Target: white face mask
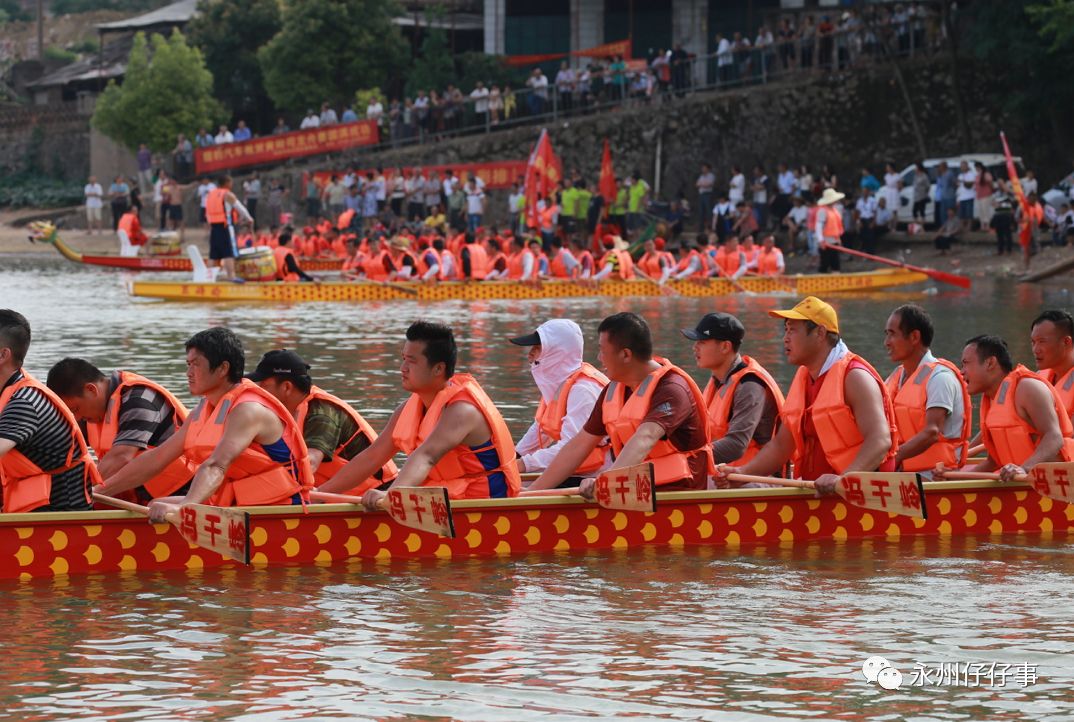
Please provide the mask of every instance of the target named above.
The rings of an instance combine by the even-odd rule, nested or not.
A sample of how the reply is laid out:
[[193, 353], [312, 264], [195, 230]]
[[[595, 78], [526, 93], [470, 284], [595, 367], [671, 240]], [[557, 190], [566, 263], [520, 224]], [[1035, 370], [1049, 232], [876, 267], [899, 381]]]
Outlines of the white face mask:
[[541, 325], [537, 331], [541, 339], [541, 354], [531, 365], [531, 373], [543, 399], [547, 402], [551, 401], [567, 377], [581, 366], [583, 353], [583, 342], [581, 330], [575, 322], [565, 319], [554, 319]]

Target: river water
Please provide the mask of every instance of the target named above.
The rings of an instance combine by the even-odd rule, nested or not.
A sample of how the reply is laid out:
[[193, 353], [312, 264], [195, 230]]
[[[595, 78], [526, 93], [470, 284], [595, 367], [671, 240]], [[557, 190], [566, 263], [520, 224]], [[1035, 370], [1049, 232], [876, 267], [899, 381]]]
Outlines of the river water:
[[[0, 584], [0, 720], [581, 719], [1074, 719], [1074, 624], [1070, 612], [1074, 548], [1066, 534], [1017, 536], [573, 553], [472, 561], [353, 562], [321, 567], [97, 575]], [[531, 419], [537, 397], [521, 350], [505, 342], [552, 317], [578, 320], [590, 341], [604, 315], [631, 309], [651, 321], [657, 351], [690, 368], [690, 345], [678, 332], [712, 309], [737, 313], [748, 329], [745, 347], [787, 385], [794, 371], [781, 358], [780, 328], [766, 310], [793, 305], [795, 299], [764, 296], [704, 300], [679, 298], [477, 302], [260, 305], [170, 304], [129, 299], [123, 272], [80, 268], [53, 258], [4, 256], [0, 258], [0, 305], [26, 314], [35, 332], [27, 367], [40, 378], [63, 355], [83, 355], [103, 369], [130, 368], [162, 382], [187, 401], [182, 344], [190, 334], [211, 325], [228, 325], [247, 343], [249, 368], [266, 349], [292, 347], [311, 362], [316, 383], [350, 400], [378, 427], [402, 398], [396, 373], [404, 328], [417, 317], [450, 323], [459, 337], [461, 369], [475, 374], [498, 404], [517, 438]], [[1003, 334], [1028, 366], [1028, 323], [1043, 307], [1071, 305], [1063, 286], [1025, 287], [982, 281], [969, 294], [928, 287], [834, 298], [847, 343], [885, 373], [891, 368], [882, 349], [882, 324], [895, 304], [913, 301], [927, 306], [937, 323], [936, 352], [956, 358], [966, 337], [986, 332]], [[891, 692], [864, 681], [860, 665], [870, 656], [883, 656], [904, 675], [901, 689]]]

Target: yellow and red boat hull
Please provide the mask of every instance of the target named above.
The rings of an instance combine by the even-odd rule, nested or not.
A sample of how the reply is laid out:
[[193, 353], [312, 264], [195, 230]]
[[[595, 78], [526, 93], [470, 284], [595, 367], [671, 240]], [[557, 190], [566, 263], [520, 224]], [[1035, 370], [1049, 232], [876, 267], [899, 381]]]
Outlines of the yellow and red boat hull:
[[[662, 295], [669, 289], [682, 296], [697, 297], [712, 297], [736, 294], [738, 290], [727, 279], [709, 279], [703, 282], [687, 281], [671, 281], [664, 287], [647, 280], [608, 280], [592, 283], [555, 280], [532, 284], [514, 281], [448, 282], [426, 284], [414, 282], [386, 284], [366, 282], [306, 283], [199, 283], [176, 281], [134, 281], [130, 287], [131, 295], [176, 301], [308, 302], [408, 300], [431, 301], [509, 299], [547, 299], [589, 297], [637, 297]], [[743, 277], [737, 283], [747, 291], [757, 293], [787, 293], [800, 296], [869, 291], [914, 284], [927, 280], [924, 274], [901, 270], [892, 270], [845, 274], [818, 274], [776, 277]]]
[[[334, 562], [354, 558], [454, 558], [649, 546], [679, 547], [693, 545], [730, 546], [759, 543], [886, 538], [922, 535], [957, 536], [1028, 532], [1067, 532], [1074, 528], [1074, 507], [1038, 495], [1027, 486], [987, 481], [925, 483], [929, 519], [921, 520], [851, 506], [837, 498], [819, 500], [799, 489], [756, 489], [661, 493], [655, 513], [632, 513], [608, 510], [568, 497], [453, 502], [456, 538], [448, 539], [399, 526], [385, 512], [365, 513], [347, 504], [313, 505], [305, 515], [299, 507], [259, 507], [250, 509], [251, 563], [255, 566], [296, 565]], [[145, 518], [119, 511], [0, 515], [0, 578], [22, 579], [97, 572], [183, 569], [234, 565], [216, 553], [190, 545], [171, 525], [150, 525]]]

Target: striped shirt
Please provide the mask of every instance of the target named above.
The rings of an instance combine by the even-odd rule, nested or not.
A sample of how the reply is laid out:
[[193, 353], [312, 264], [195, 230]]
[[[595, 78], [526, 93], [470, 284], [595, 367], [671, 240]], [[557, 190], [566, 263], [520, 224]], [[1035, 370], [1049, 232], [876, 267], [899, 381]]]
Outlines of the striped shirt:
[[[145, 386], [132, 386], [125, 390], [121, 397], [118, 419], [118, 427], [113, 446], [130, 446], [143, 449], [159, 446], [175, 433], [174, 409], [164, 396], [156, 391]], [[110, 378], [109, 397], [120, 384], [120, 375], [115, 371]]]
[[[46, 470], [63, 467], [75, 443], [71, 429], [55, 406], [38, 389], [28, 387], [17, 390], [0, 413], [0, 437], [15, 442], [15, 449], [40, 468]], [[35, 511], [69, 511], [90, 509], [91, 505], [86, 498], [86, 487], [89, 482], [83, 464], [79, 464], [72, 469], [52, 476], [50, 504]], [[8, 379], [0, 391], [22, 379], [22, 372], [18, 371]]]

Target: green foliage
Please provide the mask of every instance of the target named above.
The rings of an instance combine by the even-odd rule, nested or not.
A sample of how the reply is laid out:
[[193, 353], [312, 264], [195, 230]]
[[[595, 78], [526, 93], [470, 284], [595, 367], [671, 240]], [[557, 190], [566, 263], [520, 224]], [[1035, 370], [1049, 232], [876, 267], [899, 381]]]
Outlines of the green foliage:
[[364, 116], [365, 110], [371, 100], [375, 97], [380, 99], [382, 103], [386, 105], [386, 99], [384, 93], [378, 88], [369, 88], [367, 89], [360, 89], [355, 92], [353, 108], [360, 118]]
[[206, 64], [214, 79], [214, 95], [238, 118], [242, 118], [253, 128], [264, 131], [272, 125], [274, 110], [268, 100], [257, 52], [282, 29], [280, 7], [277, 0], [229, 0], [225, 2], [199, 1], [199, 15], [186, 28], [190, 43], [202, 51]]
[[1061, 53], [1065, 50], [1069, 51], [1071, 45], [1074, 41], [1074, 0], [1051, 0], [1043, 4], [1030, 6], [1025, 9], [1027, 13], [1037, 26], [1042, 37], [1053, 42], [1049, 50], [1052, 53]]
[[505, 64], [501, 56], [489, 55], [477, 52], [467, 52], [459, 56], [460, 75], [459, 86], [467, 91], [473, 88], [477, 81], [484, 82], [486, 86], [510, 84], [515, 87], [524, 85], [527, 74], [526, 69], [513, 68]]
[[77, 53], [54, 46], [47, 46], [44, 51], [44, 57], [48, 60], [58, 61], [66, 63], [70, 63], [76, 61], [78, 57]]
[[0, 0], [0, 25], [7, 21], [16, 22], [28, 21], [34, 19], [34, 15], [25, 9], [18, 0]]
[[76, 14], [104, 10], [112, 10], [128, 12], [144, 12], [164, 6], [173, 0], [51, 0], [52, 15]]
[[302, 0], [287, 4], [284, 9], [282, 30], [258, 52], [266, 90], [277, 106], [296, 112], [319, 107], [324, 100], [336, 105], [351, 98], [356, 86], [383, 87], [406, 60], [406, 44], [398, 28], [391, 20], [400, 10], [392, 0]]
[[100, 48], [99, 41], [95, 38], [87, 38], [70, 46], [68, 49], [79, 54], [95, 54], [99, 52]]
[[[165, 152], [174, 148], [178, 132], [191, 137], [193, 130], [199, 127], [212, 127], [226, 115], [212, 95], [212, 76], [206, 68], [200, 52], [187, 44], [183, 35], [177, 30], [167, 39], [155, 33], [147, 44], [144, 33], [136, 34], [123, 84], [118, 86], [113, 80], [98, 99], [92, 124], [111, 138], [133, 150], [143, 141], [155, 152]], [[152, 45], [152, 56], [150, 60], [148, 44]]]
[[433, 28], [428, 30], [422, 43], [420, 56], [415, 60], [407, 79], [407, 94], [415, 96], [418, 90], [441, 91], [450, 83], [455, 84], [458, 78], [454, 62], [449, 46], [446, 32], [439, 28]]
[[33, 207], [38, 208], [67, 206], [80, 204], [83, 200], [82, 181], [65, 181], [31, 172], [25, 171], [17, 174], [0, 175], [0, 207]]

